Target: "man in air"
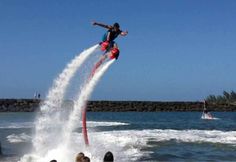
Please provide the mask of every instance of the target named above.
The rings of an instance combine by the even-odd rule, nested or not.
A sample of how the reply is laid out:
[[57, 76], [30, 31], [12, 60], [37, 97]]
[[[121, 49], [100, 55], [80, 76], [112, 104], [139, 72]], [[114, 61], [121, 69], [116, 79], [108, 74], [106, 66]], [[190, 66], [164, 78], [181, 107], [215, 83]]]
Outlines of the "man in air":
[[112, 27], [112, 25], [106, 25], [101, 23], [95, 22], [93, 22], [93, 25], [96, 26], [96, 25], [105, 28], [109, 30], [104, 34], [104, 35], [100, 44], [101, 46], [101, 50], [104, 51], [108, 52], [109, 50], [111, 51], [109, 55], [108, 55], [110, 59], [114, 59], [112, 58], [118, 59], [119, 53], [118, 45], [117, 44], [114, 40], [120, 35], [122, 36], [126, 36], [128, 33], [128, 31], [124, 31], [120, 30], [120, 27], [118, 23], [114, 23]]
[[118, 23], [114, 23], [113, 25], [107, 25], [100, 23], [96, 22], [92, 22], [92, 24], [95, 26], [99, 26], [108, 29], [106, 33], [104, 35], [100, 44], [102, 52], [103, 51], [105, 51], [104, 55], [102, 57], [98, 63], [95, 66], [92, 72], [92, 76], [93, 75], [98, 67], [103, 63], [106, 58], [114, 59], [118, 59], [119, 55], [119, 49], [117, 44], [114, 40], [120, 35], [122, 36], [126, 36], [128, 33], [128, 31], [124, 31], [120, 30], [120, 27]]

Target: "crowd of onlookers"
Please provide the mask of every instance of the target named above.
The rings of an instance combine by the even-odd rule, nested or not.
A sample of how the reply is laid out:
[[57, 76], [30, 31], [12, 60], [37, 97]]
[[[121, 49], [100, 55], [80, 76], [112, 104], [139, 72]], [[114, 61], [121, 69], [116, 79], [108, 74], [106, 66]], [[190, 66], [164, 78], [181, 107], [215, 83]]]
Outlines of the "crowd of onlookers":
[[[90, 158], [84, 155], [85, 154], [81, 152], [79, 153], [78, 153], [75, 159], [75, 162], [90, 162]], [[109, 151], [104, 155], [103, 162], [114, 162], [114, 158], [112, 153]], [[57, 160], [52, 160], [49, 162], [57, 162]]]

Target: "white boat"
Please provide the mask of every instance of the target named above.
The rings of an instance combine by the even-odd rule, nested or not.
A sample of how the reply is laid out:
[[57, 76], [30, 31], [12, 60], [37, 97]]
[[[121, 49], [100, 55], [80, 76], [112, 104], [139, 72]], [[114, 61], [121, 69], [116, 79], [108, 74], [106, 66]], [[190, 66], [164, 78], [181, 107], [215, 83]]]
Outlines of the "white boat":
[[206, 106], [207, 108], [207, 104], [205, 100], [204, 101], [203, 103], [204, 105], [203, 104], [204, 108], [202, 114], [201, 119], [205, 119], [210, 120], [217, 119], [219, 118], [214, 118], [212, 114], [209, 112], [208, 113]]
[[219, 118], [216, 118], [212, 116], [208, 111], [208, 113], [204, 113], [203, 111], [201, 118], [201, 119], [208, 120], [219, 120]]
[[209, 113], [204, 113], [203, 111], [201, 118], [202, 119], [204, 119], [211, 120], [215, 118], [208, 112]]

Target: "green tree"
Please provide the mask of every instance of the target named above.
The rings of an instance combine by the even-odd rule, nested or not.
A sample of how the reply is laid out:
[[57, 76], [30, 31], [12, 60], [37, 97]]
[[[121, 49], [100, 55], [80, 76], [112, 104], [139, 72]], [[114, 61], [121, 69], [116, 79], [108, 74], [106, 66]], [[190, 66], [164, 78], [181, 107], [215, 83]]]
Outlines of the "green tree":
[[225, 91], [223, 91], [223, 94], [227, 101], [230, 101], [231, 97], [230, 93], [229, 93]]
[[225, 103], [230, 104], [235, 103], [236, 105], [236, 92], [232, 91], [230, 93], [226, 91], [223, 91], [223, 95], [219, 95], [217, 96], [213, 95], [209, 95], [206, 99], [207, 102], [212, 103], [223, 104], [227, 104]]
[[236, 93], [233, 91], [232, 90], [230, 94], [231, 98], [231, 101], [236, 101]]
[[206, 99], [207, 102], [211, 103], [215, 103], [217, 100], [215, 95], [209, 95]]
[[216, 98], [218, 104], [223, 104], [227, 102], [227, 100], [224, 96], [218, 95]]

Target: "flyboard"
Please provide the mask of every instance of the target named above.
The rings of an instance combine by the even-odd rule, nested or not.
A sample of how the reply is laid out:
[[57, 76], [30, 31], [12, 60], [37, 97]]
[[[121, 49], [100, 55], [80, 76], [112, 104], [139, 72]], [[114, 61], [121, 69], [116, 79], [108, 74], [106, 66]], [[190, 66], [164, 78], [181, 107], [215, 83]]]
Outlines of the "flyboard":
[[[103, 55], [100, 59], [95, 65], [93, 68], [88, 80], [89, 83], [93, 77], [94, 76], [96, 72], [106, 59], [107, 58], [111, 59], [109, 60], [116, 59], [117, 59], [119, 55], [119, 49], [115, 47], [116, 48], [109, 48], [109, 42], [108, 42], [104, 41], [106, 42], [102, 42], [100, 43], [101, 49], [101, 51], [105, 51]], [[86, 104], [82, 111], [82, 134], [83, 132], [84, 141], [87, 147], [89, 144], [88, 135], [87, 131], [86, 116]]]

